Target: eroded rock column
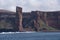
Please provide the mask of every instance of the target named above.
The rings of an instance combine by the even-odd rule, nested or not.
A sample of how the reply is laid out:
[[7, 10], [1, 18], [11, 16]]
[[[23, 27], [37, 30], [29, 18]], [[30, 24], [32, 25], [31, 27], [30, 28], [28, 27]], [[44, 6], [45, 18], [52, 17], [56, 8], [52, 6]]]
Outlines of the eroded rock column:
[[23, 31], [22, 20], [22, 8], [20, 7], [16, 7], [16, 11], [18, 15], [19, 19], [18, 17], [19, 22], [18, 20], [19, 25], [18, 28], [19, 26], [19, 31], [22, 32]]

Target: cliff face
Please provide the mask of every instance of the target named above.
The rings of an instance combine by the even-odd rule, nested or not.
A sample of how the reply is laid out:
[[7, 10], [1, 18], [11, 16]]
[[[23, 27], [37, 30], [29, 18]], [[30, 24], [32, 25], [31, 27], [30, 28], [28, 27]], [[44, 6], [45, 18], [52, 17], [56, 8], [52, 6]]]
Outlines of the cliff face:
[[[37, 28], [38, 29], [43, 26], [41, 26], [41, 22], [39, 20], [41, 19], [46, 25], [47, 26], [49, 26], [60, 30], [60, 11], [48, 12], [37, 11], [33, 11], [29, 13], [24, 13], [23, 16], [23, 25], [24, 27], [28, 26], [29, 28], [29, 26], [33, 28], [33, 27]], [[35, 23], [34, 25], [34, 21], [35, 19]], [[40, 22], [40, 24], [38, 23]], [[39, 13], [38, 14], [38, 12], [39, 12]], [[29, 15], [29, 16], [28, 17], [28, 15]], [[40, 15], [40, 16], [39, 17], [39, 15]], [[37, 27], [35, 27], [35, 26], [36, 26]]]
[[58, 11], [56, 12], [45, 12], [46, 16], [46, 20], [44, 17], [43, 20], [45, 19], [45, 23], [47, 20], [48, 24], [47, 22], [48, 25], [53, 27], [56, 28], [60, 29], [60, 20], [59, 22], [60, 18], [60, 12]]
[[5, 31], [16, 31], [17, 30], [16, 26], [16, 22], [15, 24], [16, 20], [16, 13], [14, 12], [9, 11], [5, 10], [0, 10], [0, 32]]
[[22, 31], [23, 29], [28, 31], [28, 30], [32, 31], [36, 30], [35, 31], [45, 30], [49, 29], [50, 30], [54, 28], [58, 30], [60, 30], [60, 11], [48, 12], [38, 11], [26, 12], [22, 12], [22, 9], [18, 9], [18, 11], [16, 8], [16, 12], [13, 12], [5, 10], [0, 10], [0, 31]]

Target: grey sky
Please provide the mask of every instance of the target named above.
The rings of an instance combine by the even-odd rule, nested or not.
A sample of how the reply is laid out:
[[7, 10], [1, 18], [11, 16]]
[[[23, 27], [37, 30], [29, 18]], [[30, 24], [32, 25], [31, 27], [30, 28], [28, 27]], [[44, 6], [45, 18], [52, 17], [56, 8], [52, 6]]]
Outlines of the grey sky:
[[0, 0], [0, 9], [4, 9], [12, 11], [15, 11], [16, 9], [16, 0]]
[[23, 11], [26, 11], [24, 12], [34, 10], [47, 11], [54, 11], [58, 10], [56, 11], [60, 10], [60, 0], [18, 0], [17, 3], [17, 5], [23, 8]]
[[34, 10], [47, 11], [53, 11], [60, 10], [60, 0], [0, 0], [0, 9], [6, 9], [12, 11], [16, 11], [16, 6], [18, 6], [22, 7], [24, 12], [26, 12]]

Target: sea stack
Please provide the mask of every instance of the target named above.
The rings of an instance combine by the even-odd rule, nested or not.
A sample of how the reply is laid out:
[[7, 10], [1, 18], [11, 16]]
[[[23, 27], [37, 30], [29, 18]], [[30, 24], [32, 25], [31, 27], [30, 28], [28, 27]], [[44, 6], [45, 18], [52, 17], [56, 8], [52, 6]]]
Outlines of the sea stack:
[[17, 21], [19, 25], [18, 26], [20, 32], [24, 31], [23, 30], [22, 21], [22, 8], [17, 6], [16, 8], [16, 12], [18, 15], [17, 14], [18, 20], [19, 21]]

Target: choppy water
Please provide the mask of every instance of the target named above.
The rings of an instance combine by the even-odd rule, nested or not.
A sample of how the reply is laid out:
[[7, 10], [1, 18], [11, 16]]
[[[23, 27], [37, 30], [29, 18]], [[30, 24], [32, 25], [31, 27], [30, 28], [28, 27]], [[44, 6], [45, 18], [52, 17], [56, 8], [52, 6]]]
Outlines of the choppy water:
[[35, 32], [33, 33], [10, 33], [4, 34], [0, 34], [0, 40], [60, 40], [60, 32]]

